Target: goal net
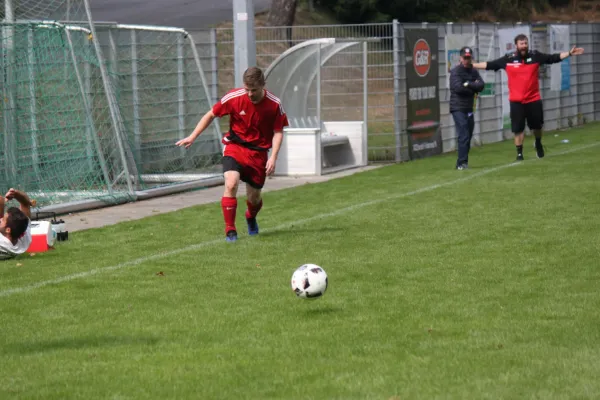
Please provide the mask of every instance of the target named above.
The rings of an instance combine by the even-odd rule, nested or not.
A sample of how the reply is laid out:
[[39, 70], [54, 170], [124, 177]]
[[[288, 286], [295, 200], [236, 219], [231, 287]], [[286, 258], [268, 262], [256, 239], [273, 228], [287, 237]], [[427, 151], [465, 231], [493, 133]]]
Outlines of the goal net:
[[134, 199], [139, 190], [214, 176], [217, 172], [220, 133], [215, 123], [187, 153], [173, 145], [178, 139], [188, 135], [209, 106], [208, 93], [197, 51], [185, 32], [174, 28], [142, 27], [122, 25], [92, 25], [87, 0], [0, 0], [0, 41], [2, 52], [0, 62], [3, 101], [0, 116], [0, 191], [15, 187], [25, 190], [42, 206], [92, 201], [116, 203]]

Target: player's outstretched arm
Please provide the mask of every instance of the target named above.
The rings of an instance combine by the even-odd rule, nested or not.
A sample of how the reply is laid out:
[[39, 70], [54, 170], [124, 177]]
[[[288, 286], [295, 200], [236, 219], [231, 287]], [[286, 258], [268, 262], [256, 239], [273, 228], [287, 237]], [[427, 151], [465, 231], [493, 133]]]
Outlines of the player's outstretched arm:
[[182, 146], [186, 148], [186, 149], [190, 147], [199, 135], [211, 124], [215, 117], [215, 116], [211, 108], [205, 115], [204, 115], [195, 128], [191, 134], [187, 137], [176, 142], [176, 146]]
[[277, 158], [282, 144], [283, 136], [283, 131], [275, 131], [272, 142], [272, 146], [271, 155], [268, 160], [266, 166], [266, 175], [270, 175], [275, 172]]
[[473, 63], [473, 67], [476, 69], [488, 70], [497, 71], [501, 69], [505, 69], [506, 66], [508, 61], [508, 56], [504, 56], [497, 59], [485, 62], [483, 62]]
[[541, 64], [553, 64], [562, 62], [565, 59], [571, 56], [581, 55], [584, 51], [583, 48], [578, 48], [574, 46], [570, 51], [550, 54], [543, 53], [534, 51], [534, 56], [537, 62]]
[[568, 52], [562, 52], [560, 53], [560, 57], [561, 61], [569, 57], [570, 56], [575, 56], [580, 55], [584, 53], [584, 49], [583, 48], [579, 48], [575, 46], [573, 46], [571, 50]]

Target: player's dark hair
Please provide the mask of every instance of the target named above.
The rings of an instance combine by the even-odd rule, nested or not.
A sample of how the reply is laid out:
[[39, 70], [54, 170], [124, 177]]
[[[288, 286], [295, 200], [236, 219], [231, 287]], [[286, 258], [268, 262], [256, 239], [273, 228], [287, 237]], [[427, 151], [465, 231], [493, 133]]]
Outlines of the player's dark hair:
[[29, 219], [25, 213], [18, 208], [12, 207], [7, 210], [8, 217], [7, 218], [6, 227], [10, 229], [10, 235], [13, 243], [17, 241], [26, 231], [29, 223]]
[[528, 41], [528, 39], [526, 35], [524, 34], [518, 34], [514, 39], [514, 43], [515, 45], [519, 42], [517, 41]]
[[260, 68], [256, 67], [249, 67], [244, 73], [243, 77], [243, 81], [246, 85], [255, 86], [253, 85], [261, 86], [265, 86], [265, 78], [263, 72]]

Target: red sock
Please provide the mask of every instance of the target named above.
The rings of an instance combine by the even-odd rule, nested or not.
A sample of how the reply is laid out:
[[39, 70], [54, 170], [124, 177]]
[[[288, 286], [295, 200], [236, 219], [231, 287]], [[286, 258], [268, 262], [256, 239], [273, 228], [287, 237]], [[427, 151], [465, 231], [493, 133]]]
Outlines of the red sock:
[[263, 203], [261, 198], [259, 203], [256, 205], [253, 204], [248, 201], [246, 201], [246, 203], [248, 207], [245, 214], [246, 218], [255, 218], [258, 213], [262, 207]]
[[237, 204], [237, 199], [234, 197], [222, 197], [221, 202], [222, 209], [225, 223], [225, 231], [226, 233], [232, 230], [236, 230], [235, 223]]

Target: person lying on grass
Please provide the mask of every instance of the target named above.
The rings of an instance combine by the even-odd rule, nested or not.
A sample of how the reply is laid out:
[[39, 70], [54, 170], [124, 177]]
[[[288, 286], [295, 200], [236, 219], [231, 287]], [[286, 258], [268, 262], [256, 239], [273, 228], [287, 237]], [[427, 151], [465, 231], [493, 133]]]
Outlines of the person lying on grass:
[[[0, 260], [5, 260], [13, 258], [25, 252], [29, 247], [32, 241], [30, 222], [32, 202], [24, 192], [11, 188], [4, 196], [0, 198], [0, 215], [2, 215], [0, 222]], [[20, 208], [11, 207], [5, 212], [5, 203], [13, 199], [17, 200], [20, 204]]]

